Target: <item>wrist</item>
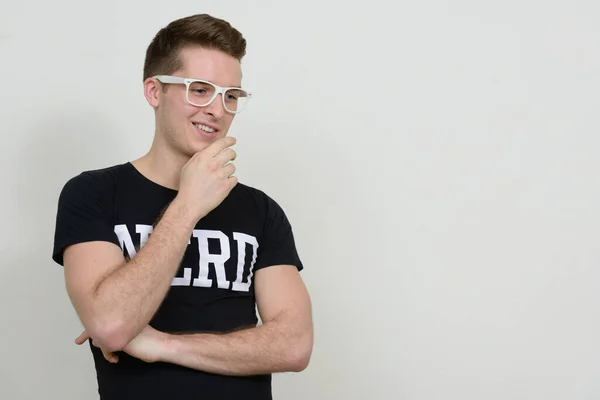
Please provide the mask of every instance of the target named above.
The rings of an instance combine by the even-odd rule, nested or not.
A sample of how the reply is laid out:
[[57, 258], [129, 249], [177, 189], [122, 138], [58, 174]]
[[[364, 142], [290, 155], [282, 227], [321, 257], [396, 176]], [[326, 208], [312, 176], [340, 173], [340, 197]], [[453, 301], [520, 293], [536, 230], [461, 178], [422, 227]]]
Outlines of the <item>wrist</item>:
[[161, 351], [159, 355], [159, 360], [157, 361], [164, 362], [171, 362], [175, 359], [174, 355], [176, 352], [176, 335], [171, 334], [163, 332], [160, 338], [160, 343]]
[[200, 215], [196, 212], [189, 206], [189, 202], [181, 198], [179, 193], [171, 203], [168, 210], [175, 220], [179, 222], [182, 222], [193, 229], [198, 221], [199, 220], [204, 217], [204, 215]]

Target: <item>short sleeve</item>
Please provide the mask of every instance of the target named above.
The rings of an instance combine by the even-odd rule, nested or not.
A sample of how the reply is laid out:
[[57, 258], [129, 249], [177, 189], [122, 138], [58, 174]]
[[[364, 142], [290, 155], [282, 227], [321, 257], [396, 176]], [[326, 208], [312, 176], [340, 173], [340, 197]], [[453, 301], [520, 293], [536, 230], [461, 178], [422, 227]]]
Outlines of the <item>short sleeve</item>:
[[68, 246], [78, 243], [96, 241], [105, 241], [120, 245], [118, 238], [114, 231], [112, 216], [112, 201], [111, 186], [98, 177], [85, 172], [67, 181], [59, 196], [56, 219], [52, 259], [57, 263], [64, 266], [63, 253]]
[[267, 267], [277, 265], [295, 265], [300, 272], [303, 268], [303, 265], [301, 261], [297, 250], [292, 227], [284, 211], [279, 204], [266, 195], [266, 221], [262, 237], [259, 244], [257, 262], [255, 268], [257, 270]]

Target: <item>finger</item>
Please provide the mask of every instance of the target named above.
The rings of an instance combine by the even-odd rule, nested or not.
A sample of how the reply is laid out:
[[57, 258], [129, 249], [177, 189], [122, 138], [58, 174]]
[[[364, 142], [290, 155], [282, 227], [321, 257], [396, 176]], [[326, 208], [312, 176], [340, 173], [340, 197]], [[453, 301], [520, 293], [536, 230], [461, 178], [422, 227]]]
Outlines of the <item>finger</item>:
[[106, 360], [112, 363], [117, 363], [118, 361], [118, 357], [116, 354], [109, 352], [104, 352], [103, 350], [103, 354]]
[[220, 153], [216, 156], [215, 157], [218, 161], [221, 166], [225, 165], [226, 164], [231, 161], [233, 161], [237, 158], [237, 154], [233, 149], [229, 148], [227, 148]]
[[235, 165], [230, 163], [230, 164], [225, 165], [222, 169], [222, 171], [223, 177], [228, 178], [232, 176], [235, 172], [236, 171], [236, 167]]
[[108, 352], [104, 352], [103, 350], [103, 354], [106, 360], [112, 363], [114, 363], [118, 362], [118, 358], [114, 353]]
[[232, 188], [236, 186], [238, 182], [238, 178], [235, 176], [230, 176], [228, 179], [231, 189]]
[[86, 342], [90, 337], [87, 332], [88, 331], [83, 331], [80, 336], [75, 339], [75, 343], [79, 345], [80, 345]]
[[210, 144], [202, 153], [206, 152], [210, 157], [214, 157], [228, 147], [233, 145], [238, 141], [233, 137], [227, 136], [220, 139]]

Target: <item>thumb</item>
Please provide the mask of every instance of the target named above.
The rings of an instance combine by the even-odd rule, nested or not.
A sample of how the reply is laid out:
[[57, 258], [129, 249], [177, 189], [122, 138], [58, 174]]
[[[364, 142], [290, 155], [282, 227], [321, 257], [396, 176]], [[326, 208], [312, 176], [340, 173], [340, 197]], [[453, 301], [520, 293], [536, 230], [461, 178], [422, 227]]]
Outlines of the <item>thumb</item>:
[[106, 360], [112, 363], [118, 363], [119, 359], [117, 355], [113, 353], [109, 352], [105, 352], [103, 349], [102, 352]]
[[83, 331], [80, 335], [80, 336], [75, 339], [75, 343], [79, 345], [83, 344], [86, 341], [90, 338], [89, 333], [88, 335], [87, 331]]

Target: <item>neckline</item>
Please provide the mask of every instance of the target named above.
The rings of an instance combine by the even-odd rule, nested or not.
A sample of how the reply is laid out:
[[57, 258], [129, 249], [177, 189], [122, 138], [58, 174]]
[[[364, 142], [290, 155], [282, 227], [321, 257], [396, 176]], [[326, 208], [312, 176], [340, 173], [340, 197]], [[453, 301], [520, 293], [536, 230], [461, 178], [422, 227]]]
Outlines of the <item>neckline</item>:
[[135, 167], [131, 161], [127, 161], [126, 164], [134, 173], [136, 175], [141, 179], [149, 184], [150, 184], [163, 190], [172, 193], [178, 193], [178, 190], [167, 187], [156, 182], [150, 179], [143, 174]]

